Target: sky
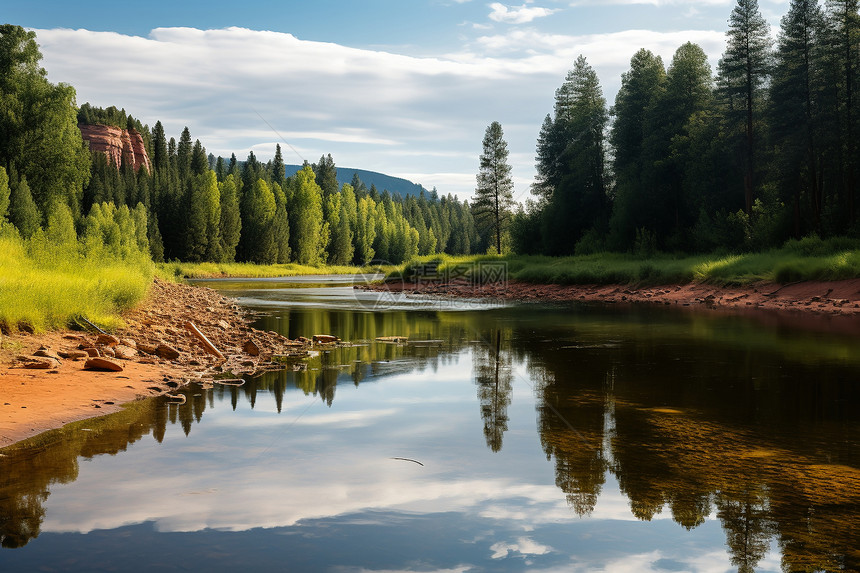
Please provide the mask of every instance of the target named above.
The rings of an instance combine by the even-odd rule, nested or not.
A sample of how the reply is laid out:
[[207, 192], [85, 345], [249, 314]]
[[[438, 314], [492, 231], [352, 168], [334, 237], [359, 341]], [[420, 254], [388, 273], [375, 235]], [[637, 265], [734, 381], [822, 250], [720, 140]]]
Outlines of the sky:
[[[246, 158], [250, 150], [265, 162], [280, 143], [287, 163], [315, 162], [330, 153], [338, 167], [368, 169], [404, 178], [465, 200], [473, 195], [485, 129], [494, 121], [500, 122], [508, 145], [517, 201], [526, 200], [534, 177], [535, 147], [543, 117], [552, 112], [554, 93], [579, 54], [584, 55], [597, 72], [610, 107], [632, 56], [640, 47], [652, 50], [668, 65], [675, 50], [689, 40], [704, 48], [714, 69], [724, 49], [727, 22], [735, 0], [518, 0], [514, 3], [473, 0], [317, 0], [310, 2], [262, 0], [197, 2], [152, 0], [144, 2], [42, 0], [35, 2], [0, 0], [0, 20], [35, 31], [49, 80], [74, 85], [78, 104], [120, 107], [149, 126], [160, 120], [169, 136], [178, 138], [184, 126], [215, 156]], [[760, 9], [775, 30], [788, 7], [788, 0], [760, 0]]]

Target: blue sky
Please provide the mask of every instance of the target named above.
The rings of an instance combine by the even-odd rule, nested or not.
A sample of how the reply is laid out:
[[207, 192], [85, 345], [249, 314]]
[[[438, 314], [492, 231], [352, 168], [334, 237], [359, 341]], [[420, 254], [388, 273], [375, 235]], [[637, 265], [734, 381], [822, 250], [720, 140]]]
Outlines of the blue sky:
[[[644, 47], [662, 56], [667, 65], [676, 48], [688, 40], [702, 45], [714, 66], [724, 48], [724, 34], [734, 0], [520, 0], [515, 3], [468, 0], [396, 0], [285, 2], [248, 0], [244, 2], [70, 2], [51, 0], [12, 3], [3, 0], [2, 20], [36, 30], [50, 80], [75, 85], [79, 103], [122, 107], [146, 124], [161, 120], [168, 134], [177, 137], [185, 125], [215, 155], [246, 157], [250, 149], [262, 159], [270, 158], [280, 141], [287, 161], [316, 160], [324, 153], [331, 153], [337, 165], [381, 171], [467, 198], [473, 191], [484, 129], [494, 120], [502, 124], [511, 154], [516, 197], [525, 199], [533, 176], [535, 142], [544, 116], [551, 111], [554, 92], [580, 53], [597, 69], [610, 106], [634, 51]], [[775, 27], [787, 9], [788, 0], [759, 0], [762, 13]]]

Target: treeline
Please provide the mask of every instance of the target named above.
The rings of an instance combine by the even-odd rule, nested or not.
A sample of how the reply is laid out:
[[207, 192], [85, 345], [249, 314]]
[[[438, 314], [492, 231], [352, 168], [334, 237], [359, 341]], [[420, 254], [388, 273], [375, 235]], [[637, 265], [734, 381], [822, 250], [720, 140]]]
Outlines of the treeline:
[[[34, 33], [17, 26], [0, 25], [0, 222], [26, 240], [44, 233], [54, 219], [63, 221], [63, 235], [91, 236], [90, 213], [109, 214], [116, 219], [115, 228], [144, 239], [142, 247], [156, 261], [175, 259], [189, 261], [325, 264], [365, 264], [375, 260], [398, 263], [418, 255], [439, 253], [468, 254], [481, 246], [468, 203], [433, 192], [405, 198], [364, 185], [357, 176], [350, 185], [338, 186], [334, 161], [330, 154], [292, 174], [287, 174], [279, 145], [272, 160], [262, 164], [251, 151], [245, 162], [209, 156], [199, 140], [193, 142], [187, 126], [177, 140], [167, 137], [160, 121], [151, 129], [121, 109], [92, 107], [88, 102], [77, 108], [74, 89], [66, 84], [52, 85], [46, 78]], [[81, 137], [78, 123], [109, 125], [139, 132], [153, 167], [149, 170], [128, 165], [124, 156], [119, 168], [102, 152], [90, 152]], [[134, 223], [133, 228], [123, 228], [126, 218]]]
[[351, 183], [338, 187], [336, 166], [330, 154], [322, 157], [317, 164], [305, 164], [301, 171], [287, 176], [279, 144], [273, 159], [263, 164], [251, 151], [245, 161], [239, 162], [234, 154], [230, 159], [209, 156], [199, 140], [193, 142], [187, 126], [177, 142], [173, 137], [167, 140], [161, 121], [150, 131], [144, 125], [142, 134], [146, 147], [151, 150], [152, 172], [123, 164], [118, 171], [105, 154], [93, 153], [91, 177], [83, 196], [83, 210], [104, 202], [129, 205], [144, 204], [149, 214], [149, 241], [154, 260], [274, 263], [298, 262], [302, 264], [363, 265], [375, 260], [401, 262], [415, 256], [437, 253], [467, 254], [478, 241], [468, 204], [433, 192], [405, 198], [367, 186], [356, 176]]
[[612, 108], [608, 108], [595, 71], [581, 55], [555, 94], [554, 112], [545, 118], [537, 145], [537, 176], [531, 190], [537, 197], [513, 217], [510, 230], [514, 249], [520, 253], [581, 254], [605, 250], [650, 253], [657, 249], [670, 251], [755, 250], [782, 244], [786, 239], [815, 234], [823, 237], [860, 234], [857, 217], [860, 116], [860, 19], [857, 0], [827, 0], [822, 7], [816, 0], [792, 0], [775, 43], [755, 0], [738, 0], [729, 20], [726, 49], [714, 75], [703, 49], [689, 42], [678, 48], [667, 68], [659, 56], [643, 49], [633, 56]]
[[144, 133], [145, 129], [138, 119], [134, 118], [126, 112], [124, 108], [118, 110], [114, 105], [107, 108], [94, 108], [88, 102], [81, 105], [77, 114], [78, 123], [90, 125], [103, 125], [115, 127], [122, 129], [133, 129], [140, 133]]

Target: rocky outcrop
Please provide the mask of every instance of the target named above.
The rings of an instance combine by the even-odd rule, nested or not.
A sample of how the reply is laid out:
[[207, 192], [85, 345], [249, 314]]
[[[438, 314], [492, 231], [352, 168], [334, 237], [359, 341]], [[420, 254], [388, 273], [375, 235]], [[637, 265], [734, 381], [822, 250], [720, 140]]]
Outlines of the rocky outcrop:
[[106, 153], [111, 161], [119, 168], [123, 160], [137, 172], [142, 166], [151, 171], [151, 163], [145, 148], [142, 136], [134, 129], [127, 130], [112, 126], [79, 124], [83, 140], [88, 142], [91, 150]]

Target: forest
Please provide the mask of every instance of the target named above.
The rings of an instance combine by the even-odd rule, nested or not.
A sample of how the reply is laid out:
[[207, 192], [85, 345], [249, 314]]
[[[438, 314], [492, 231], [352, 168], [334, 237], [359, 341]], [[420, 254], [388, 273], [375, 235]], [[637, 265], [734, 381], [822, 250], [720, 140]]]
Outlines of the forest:
[[668, 64], [645, 48], [633, 54], [612, 107], [607, 106], [596, 72], [581, 55], [555, 94], [554, 109], [544, 120], [537, 144], [537, 177], [531, 188], [534, 198], [510, 217], [509, 231], [514, 250], [521, 254], [569, 255], [611, 251], [650, 255], [656, 252], [759, 252], [808, 235], [858, 237], [857, 211], [860, 117], [858, 98], [860, 59], [860, 20], [857, 0], [792, 0], [775, 39], [755, 0], [738, 0], [728, 20], [726, 48], [714, 72], [702, 47], [690, 41], [679, 47]]
[[[56, 244], [77, 236], [82, 244], [102, 241], [115, 256], [120, 242], [137, 236], [136, 248], [156, 262], [167, 260], [228, 262], [243, 261], [263, 264], [296, 262], [305, 265], [363, 265], [373, 261], [399, 263], [412, 257], [437, 253], [468, 254], [481, 247], [468, 203], [433, 191], [405, 197], [367, 186], [357, 177], [339, 189], [335, 161], [328, 154], [294, 174], [287, 174], [278, 144], [273, 159], [262, 164], [251, 151], [242, 163], [233, 155], [228, 160], [208, 154], [199, 140], [193, 141], [187, 126], [177, 140], [166, 135], [160, 120], [151, 128], [117, 107], [99, 108], [86, 103], [77, 108], [73, 87], [48, 83], [34, 33], [6, 24], [0, 30], [0, 71], [0, 220], [22, 240]], [[141, 135], [152, 169], [127, 164], [125, 154], [118, 166], [108, 154], [89, 150], [79, 131], [82, 125], [106, 125]]]
[[[729, 18], [726, 49], [714, 71], [701, 47], [689, 41], [678, 48], [667, 67], [661, 57], [643, 48], [633, 55], [612, 108], [608, 106], [596, 73], [584, 55], [578, 58], [555, 94], [555, 105], [542, 124], [536, 147], [537, 175], [525, 206], [514, 205], [501, 126], [492, 122], [497, 179], [488, 176], [482, 156], [474, 204], [434, 191], [406, 197], [366, 187], [358, 177], [339, 188], [334, 160], [328, 154], [294, 174], [287, 174], [279, 145], [272, 160], [263, 163], [251, 152], [244, 161], [211, 156], [186, 126], [177, 139], [167, 136], [160, 120], [151, 128], [120, 109], [77, 105], [73, 86], [48, 82], [34, 33], [9, 24], [0, 27], [0, 221], [22, 239], [58, 236], [114, 246], [135, 236], [137, 248], [154, 260], [361, 265], [374, 261], [401, 262], [419, 255], [497, 252], [554, 255], [612, 252], [641, 254], [761, 251], [807, 235], [856, 237], [860, 117], [857, 107], [860, 60], [860, 18], [857, 0], [792, 0], [775, 41], [755, 0], [738, 0]], [[120, 127], [141, 134], [152, 169], [114, 164], [107, 154], [89, 151], [78, 126], [96, 124]], [[501, 194], [501, 201], [489, 202], [487, 192]]]

